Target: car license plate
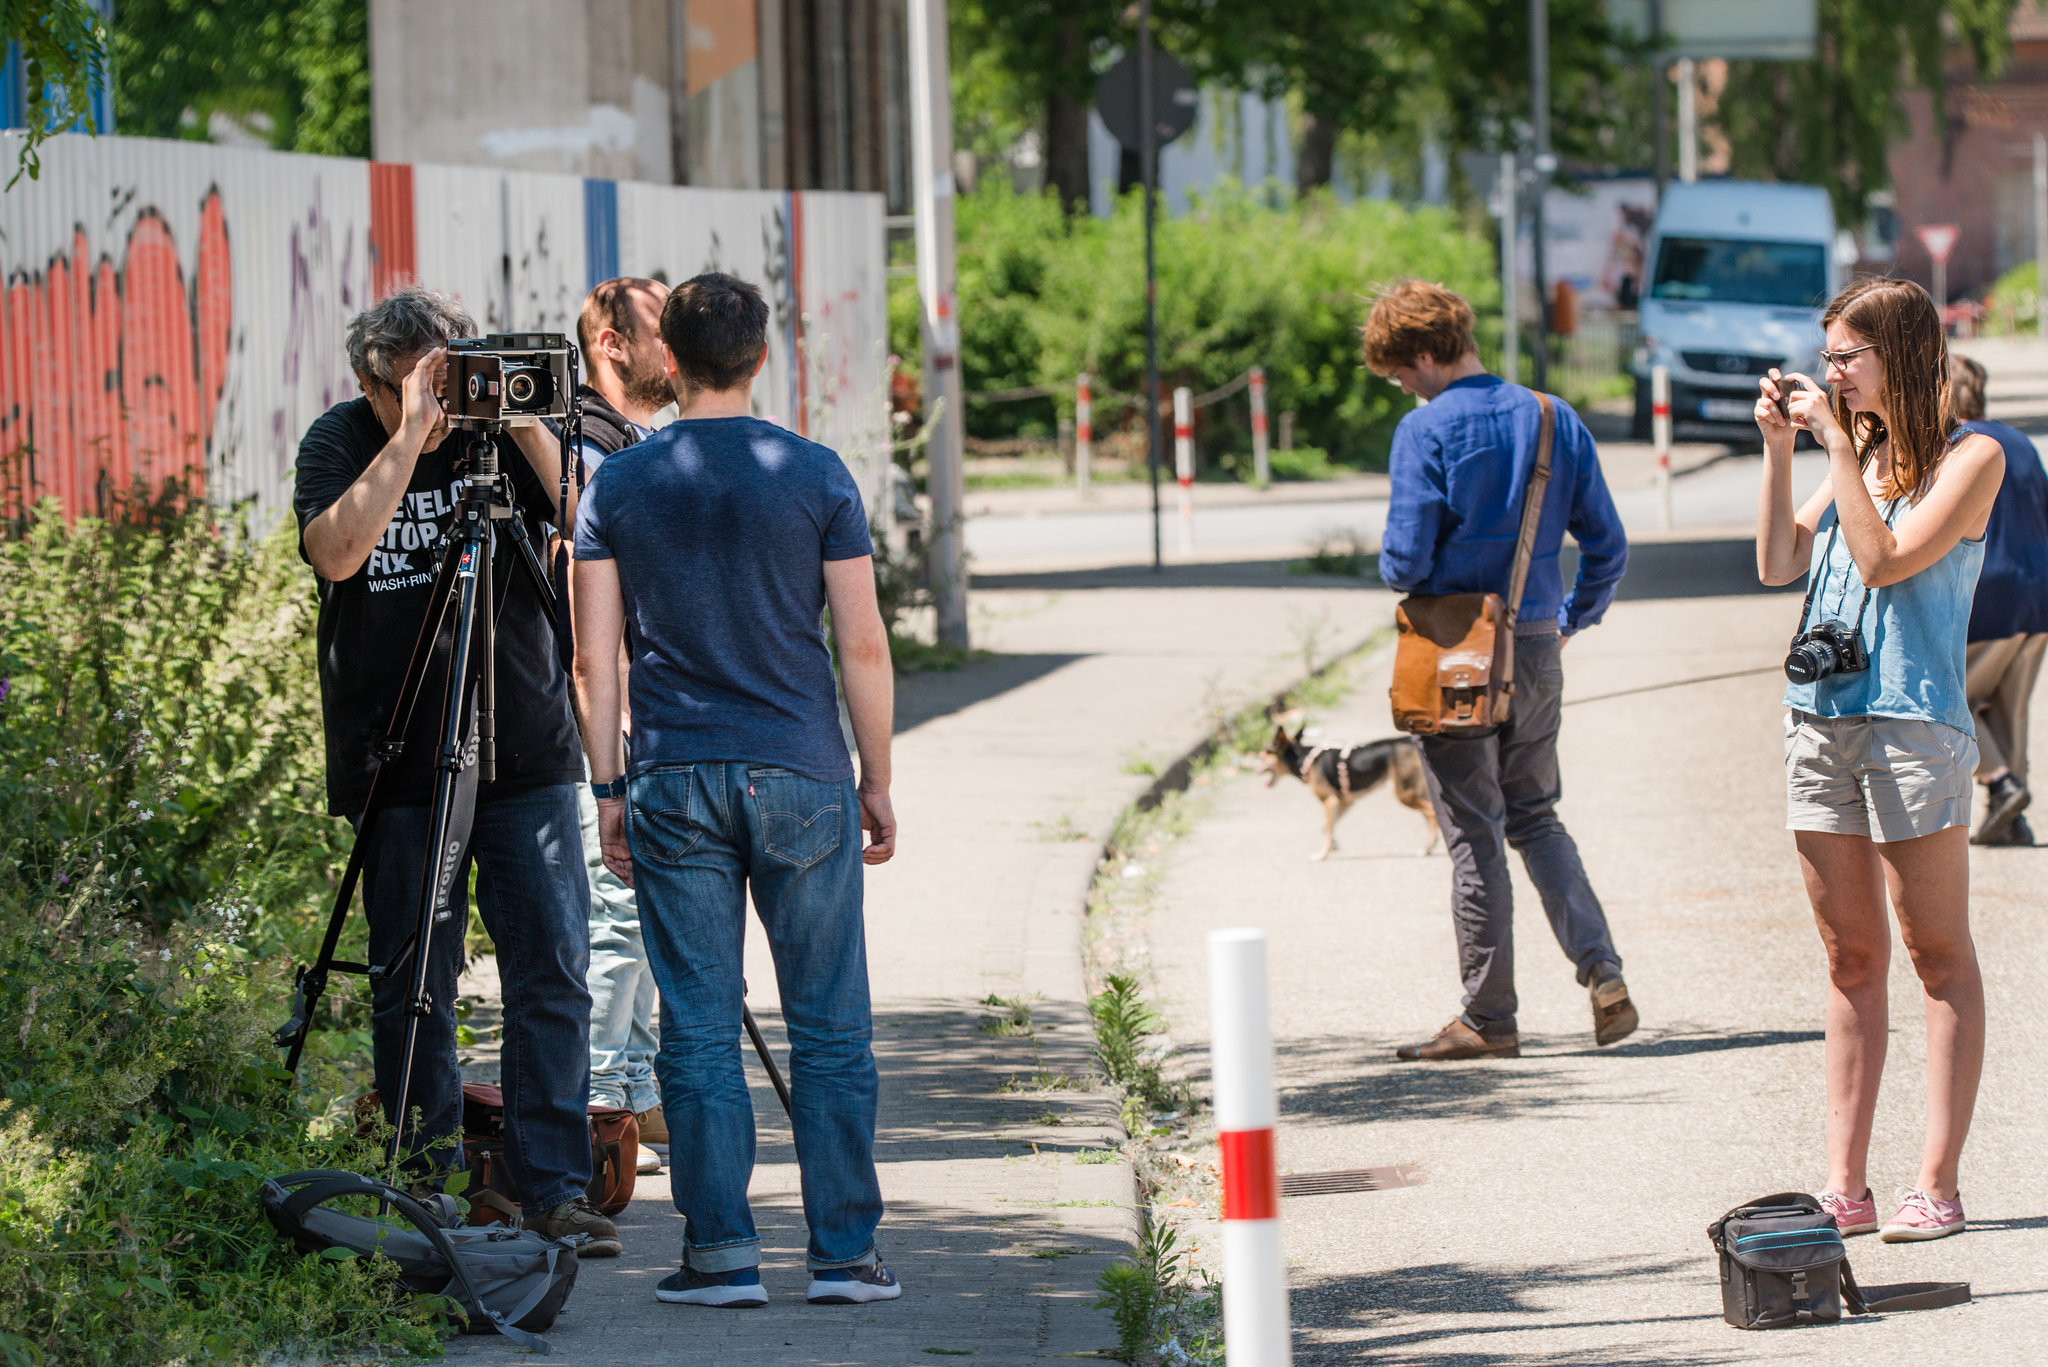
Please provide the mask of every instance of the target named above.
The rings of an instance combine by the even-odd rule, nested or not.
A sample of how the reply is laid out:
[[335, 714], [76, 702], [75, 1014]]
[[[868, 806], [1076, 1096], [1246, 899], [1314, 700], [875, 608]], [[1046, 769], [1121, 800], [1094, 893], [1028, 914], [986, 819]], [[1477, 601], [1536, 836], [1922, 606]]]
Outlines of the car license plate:
[[1700, 402], [1700, 418], [1705, 421], [1720, 422], [1748, 422], [1753, 420], [1755, 402], [1754, 398], [1703, 398]]

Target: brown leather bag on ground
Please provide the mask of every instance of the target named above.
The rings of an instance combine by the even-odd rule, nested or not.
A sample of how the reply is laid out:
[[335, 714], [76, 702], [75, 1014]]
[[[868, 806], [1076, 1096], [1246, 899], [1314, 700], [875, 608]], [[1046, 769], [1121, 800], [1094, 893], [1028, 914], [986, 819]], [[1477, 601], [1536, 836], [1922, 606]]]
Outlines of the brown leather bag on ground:
[[[506, 1140], [503, 1089], [491, 1084], [465, 1083], [462, 1088], [462, 1147], [470, 1180], [463, 1194], [471, 1205], [470, 1224], [513, 1224], [522, 1216], [521, 1195], [504, 1158]], [[594, 1106], [589, 1108], [593, 1174], [585, 1196], [607, 1216], [619, 1214], [630, 1202], [635, 1188], [639, 1140], [638, 1123], [632, 1110]], [[365, 1132], [383, 1117], [378, 1093], [371, 1091], [356, 1102], [359, 1133]]]
[[1514, 688], [1514, 630], [1550, 473], [1555, 420], [1552, 398], [1539, 392], [1540, 417], [1536, 462], [1525, 496], [1508, 597], [1490, 593], [1408, 596], [1396, 608], [1397, 650], [1390, 694], [1394, 726], [1406, 733], [1455, 737], [1477, 735], [1508, 720]]

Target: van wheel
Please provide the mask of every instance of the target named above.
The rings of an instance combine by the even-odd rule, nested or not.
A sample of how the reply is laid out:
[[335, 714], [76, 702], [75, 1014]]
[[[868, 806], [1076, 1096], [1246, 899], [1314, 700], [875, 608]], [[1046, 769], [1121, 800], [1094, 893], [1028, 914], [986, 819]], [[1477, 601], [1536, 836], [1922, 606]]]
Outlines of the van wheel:
[[1650, 381], [1643, 377], [1635, 377], [1635, 403], [1631, 429], [1631, 440], [1639, 442], [1653, 441], [1653, 407]]

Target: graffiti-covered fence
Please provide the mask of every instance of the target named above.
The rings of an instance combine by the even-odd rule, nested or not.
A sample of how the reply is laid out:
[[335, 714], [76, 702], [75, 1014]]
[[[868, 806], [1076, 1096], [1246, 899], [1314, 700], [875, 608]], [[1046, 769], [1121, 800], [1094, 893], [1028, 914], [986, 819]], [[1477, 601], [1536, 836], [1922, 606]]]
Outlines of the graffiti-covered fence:
[[[342, 345], [350, 316], [396, 286], [414, 280], [455, 294], [486, 330], [572, 330], [588, 286], [618, 273], [677, 281], [713, 268], [759, 283], [773, 306], [769, 361], [754, 390], [757, 411], [842, 451], [877, 510], [887, 428], [882, 343], [887, 334], [882, 198], [858, 193], [711, 191], [523, 172], [387, 164], [168, 141], [70, 134], [44, 144], [42, 177], [0, 195], [0, 443], [11, 499], [57, 497], [72, 516], [99, 511], [111, 493], [184, 475], [221, 502], [253, 497], [266, 511], [284, 508], [299, 435], [328, 406], [359, 393]], [[12, 135], [0, 135], [0, 164], [13, 164]]]

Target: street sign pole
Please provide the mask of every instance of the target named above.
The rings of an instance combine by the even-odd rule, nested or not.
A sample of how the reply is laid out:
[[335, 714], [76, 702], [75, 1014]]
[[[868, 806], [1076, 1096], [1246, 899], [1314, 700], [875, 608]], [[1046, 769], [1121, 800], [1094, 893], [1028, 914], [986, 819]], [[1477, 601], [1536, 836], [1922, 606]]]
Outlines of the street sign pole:
[[1519, 214], [1517, 191], [1519, 169], [1517, 156], [1511, 151], [1502, 153], [1500, 167], [1500, 238], [1503, 311], [1503, 337], [1502, 378], [1511, 385], [1519, 383], [1519, 316], [1518, 241]]
[[1679, 180], [1687, 184], [1695, 183], [1698, 178], [1697, 79], [1697, 67], [1694, 59], [1686, 56], [1675, 63], [1677, 85]]
[[2033, 140], [2033, 194], [2037, 281], [2037, 337], [2048, 340], [2048, 136], [2037, 133]]
[[1141, 135], [1140, 144], [1144, 224], [1146, 363], [1145, 385], [1143, 396], [1147, 428], [1147, 458], [1152, 508], [1153, 567], [1155, 572], [1163, 570], [1160, 486], [1161, 440], [1158, 394], [1159, 385], [1157, 343], [1155, 226], [1156, 209], [1157, 125], [1153, 88], [1151, 0], [1139, 0], [1138, 85]]
[[956, 312], [955, 241], [946, 0], [911, 0], [908, 7], [911, 77], [916, 265], [921, 305], [925, 412], [930, 415], [935, 402], [941, 409], [927, 448], [927, 487], [932, 507], [930, 575], [939, 644], [959, 648], [968, 646], [967, 581], [964, 558], [963, 387], [958, 361], [959, 336]]
[[1932, 294], [1938, 313], [1945, 313], [1947, 302], [1946, 267], [1960, 234], [1960, 226], [1952, 224], [1932, 224], [1918, 227], [1915, 231], [1924, 249], [1928, 252], [1932, 266]]

